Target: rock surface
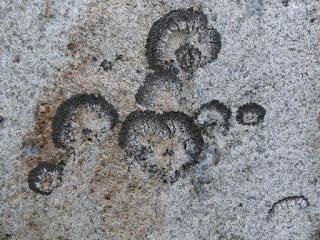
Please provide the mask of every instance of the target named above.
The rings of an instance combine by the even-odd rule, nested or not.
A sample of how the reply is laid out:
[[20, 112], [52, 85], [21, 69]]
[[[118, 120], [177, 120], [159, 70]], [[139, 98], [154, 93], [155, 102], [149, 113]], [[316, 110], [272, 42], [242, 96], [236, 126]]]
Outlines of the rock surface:
[[237, 239], [320, 239], [320, 160], [320, 2], [316, 0], [216, 0], [171, 0], [167, 1], [131, 0], [51, 0], [17, 1], [3, 0], [0, 6], [0, 239], [164, 239]]

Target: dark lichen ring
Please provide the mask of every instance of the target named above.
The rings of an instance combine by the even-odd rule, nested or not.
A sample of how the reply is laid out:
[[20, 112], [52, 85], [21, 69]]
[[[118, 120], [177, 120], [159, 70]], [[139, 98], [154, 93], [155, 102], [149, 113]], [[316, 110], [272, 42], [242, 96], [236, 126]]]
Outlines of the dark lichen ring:
[[[133, 156], [135, 161], [141, 165], [143, 170], [145, 170], [154, 175], [160, 176], [161, 181], [173, 183], [192, 166], [198, 163], [198, 159], [204, 144], [202, 136], [200, 131], [191, 118], [185, 114], [180, 112], [168, 112], [160, 114], [150, 111], [145, 111], [143, 112], [137, 111], [129, 114], [124, 122], [123, 122], [119, 137], [119, 143], [120, 147], [125, 149], [127, 154], [129, 157]], [[167, 149], [165, 145], [160, 146], [161, 153], [155, 151], [156, 145], [159, 147], [160, 143], [166, 144], [162, 141], [167, 141], [171, 143], [174, 137], [178, 137], [181, 144], [178, 144], [186, 154], [186, 159], [180, 159], [167, 162], [163, 159], [169, 158], [170, 160], [175, 153]], [[156, 159], [151, 159], [153, 157]]]
[[213, 100], [203, 105], [199, 108], [199, 109], [194, 115], [194, 120], [196, 124], [200, 127], [203, 133], [207, 133], [207, 129], [208, 130], [215, 128], [218, 124], [219, 125], [224, 128], [222, 132], [229, 130], [230, 126], [231, 110], [225, 105], [217, 100]]
[[118, 121], [118, 114], [114, 107], [104, 99], [101, 95], [91, 94], [76, 94], [65, 101], [59, 106], [56, 112], [52, 122], [52, 133], [51, 137], [56, 147], [66, 149], [71, 147], [66, 143], [71, 130], [71, 120], [76, 114], [79, 109], [84, 106], [89, 107], [93, 107], [98, 106], [97, 111], [105, 117], [104, 121], [110, 121], [110, 127], [113, 128]]
[[236, 120], [237, 120], [239, 124], [253, 126], [263, 122], [266, 112], [266, 110], [261, 106], [255, 103], [251, 103], [253, 102], [249, 103], [248, 103], [241, 106], [239, 108], [237, 111]]
[[38, 193], [45, 195], [49, 195], [52, 193], [53, 189], [61, 185], [62, 181], [62, 174], [63, 168], [59, 165], [57, 166], [51, 163], [47, 162], [41, 162], [38, 166], [30, 171], [28, 175], [28, 184], [30, 189]]
[[189, 9], [178, 9], [170, 12], [154, 22], [149, 32], [146, 44], [146, 55], [148, 62], [150, 68], [155, 70], [159, 68], [172, 69], [176, 72], [179, 68], [186, 72], [192, 72], [199, 67], [202, 67], [216, 59], [221, 48], [221, 41], [220, 34], [213, 28], [208, 26], [207, 16], [200, 11]]

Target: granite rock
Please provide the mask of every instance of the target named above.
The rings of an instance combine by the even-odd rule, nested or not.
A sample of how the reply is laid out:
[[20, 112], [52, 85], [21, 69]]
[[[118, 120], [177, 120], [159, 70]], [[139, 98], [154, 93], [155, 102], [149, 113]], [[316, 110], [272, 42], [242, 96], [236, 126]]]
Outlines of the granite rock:
[[[190, 240], [253, 239], [319, 239], [320, 221], [320, 150], [320, 2], [316, 0], [198, 0], [138, 1], [124, 0], [49, 0], [19, 1], [3, 0], [0, 6], [0, 239], [186, 239]], [[78, 96], [90, 96], [90, 100], [67, 105]], [[167, 172], [174, 176], [174, 181], [162, 180]], [[131, 139], [129, 144], [121, 142], [124, 135]], [[149, 116], [139, 117], [126, 122], [127, 116]], [[71, 145], [57, 144], [55, 136], [65, 143]], [[138, 145], [139, 155], [133, 150]], [[161, 82], [164, 77], [172, 78]]]

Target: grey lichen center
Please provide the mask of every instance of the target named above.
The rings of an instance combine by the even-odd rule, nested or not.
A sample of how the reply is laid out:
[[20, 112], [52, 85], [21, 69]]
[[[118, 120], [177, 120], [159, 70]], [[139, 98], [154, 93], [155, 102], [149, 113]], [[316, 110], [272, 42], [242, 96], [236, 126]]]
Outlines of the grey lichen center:
[[[162, 39], [162, 43], [158, 45], [163, 49], [164, 53], [163, 55], [164, 59], [173, 59], [177, 60], [174, 62], [178, 62], [176, 55], [176, 51], [181, 48], [184, 44], [188, 43], [191, 45], [195, 45], [197, 41], [198, 35], [196, 30], [191, 31], [190, 33], [188, 29], [186, 29], [182, 31], [176, 31], [168, 33], [168, 36], [164, 39]], [[175, 66], [178, 67], [180, 66]]]
[[244, 114], [243, 120], [245, 120], [243, 121], [251, 124], [254, 123], [258, 121], [258, 117], [257, 114], [251, 112], [247, 112], [249, 113]]
[[215, 125], [217, 124], [222, 125], [224, 122], [225, 121], [222, 115], [217, 111], [209, 110], [205, 110], [201, 112], [201, 113], [198, 117], [196, 123], [201, 125], [206, 123]]
[[166, 171], [170, 174], [174, 173], [174, 171], [180, 169], [184, 163], [188, 162], [188, 157], [185, 152], [183, 139], [175, 134], [166, 139], [160, 137], [153, 133], [145, 136], [141, 142], [144, 146], [148, 145], [152, 145], [152, 152], [148, 161], [150, 165], [156, 165], [160, 168], [164, 168], [164, 169], [168, 168]]
[[80, 143], [87, 141], [95, 141], [95, 145], [102, 140], [110, 129], [111, 128], [110, 119], [99, 111], [100, 106], [96, 106], [92, 107], [88, 106], [80, 108], [77, 112], [76, 115], [72, 121], [71, 135], [70, 142], [75, 142]]

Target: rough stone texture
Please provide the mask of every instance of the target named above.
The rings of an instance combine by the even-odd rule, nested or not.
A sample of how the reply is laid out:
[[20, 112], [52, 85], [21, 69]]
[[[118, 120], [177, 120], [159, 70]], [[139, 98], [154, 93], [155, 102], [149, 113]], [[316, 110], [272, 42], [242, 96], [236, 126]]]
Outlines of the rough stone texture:
[[[233, 239], [319, 239], [320, 225], [320, 192], [319, 188], [320, 168], [320, 104], [320, 2], [316, 0], [216, 0], [171, 0], [167, 1], [131, 0], [76, 0], [18, 1], [2, 0], [0, 4], [0, 199], [0, 239]], [[134, 111], [146, 111], [145, 107], [136, 102], [137, 90], [143, 86], [146, 76], [154, 72], [150, 67], [146, 55], [146, 42], [153, 23], [174, 10], [191, 8], [202, 13], [207, 17], [208, 34], [189, 31], [165, 32], [166, 36], [161, 36], [161, 49], [169, 59], [179, 57], [183, 64], [175, 64], [175, 69], [170, 69], [183, 84], [176, 97], [170, 96], [163, 109], [147, 109], [161, 113], [169, 109], [183, 113], [191, 118], [208, 103], [216, 99], [232, 111], [227, 128], [218, 123], [226, 116], [219, 116], [219, 111], [203, 113], [194, 123], [216, 123], [203, 136], [204, 143], [195, 165], [189, 167], [179, 179], [171, 183], [145, 171], [141, 165], [131, 161], [125, 148], [119, 147], [119, 134], [126, 117]], [[113, 106], [119, 115], [119, 122], [103, 134], [99, 132], [107, 119], [95, 112], [95, 107], [78, 111], [71, 124], [77, 142], [71, 150], [56, 147], [52, 140], [52, 124], [56, 111], [61, 104], [76, 94], [96, 94]], [[49, 195], [37, 193], [28, 187], [28, 174], [44, 162], [63, 168], [60, 182]], [[209, 36], [217, 30], [221, 38], [221, 48], [215, 59], [205, 65], [199, 63], [206, 44], [200, 44], [203, 38], [206, 42], [214, 41]], [[186, 149], [190, 141], [175, 135], [175, 123], [168, 130], [172, 136], [171, 147], [166, 153], [166, 165], [178, 158], [184, 151], [174, 152], [174, 149]], [[264, 119], [259, 118], [257, 111], [240, 112], [250, 103], [259, 104], [265, 111]], [[145, 140], [150, 144], [161, 149], [166, 139], [159, 136]], [[258, 124], [244, 124], [236, 117], [240, 115], [246, 121]], [[185, 23], [181, 21], [180, 29], [186, 29]], [[51, 184], [44, 180], [38, 186]], [[134, 127], [130, 134], [139, 134]], [[174, 107], [170, 108], [170, 101], [174, 102]], [[185, 70], [192, 66], [192, 71]]]

